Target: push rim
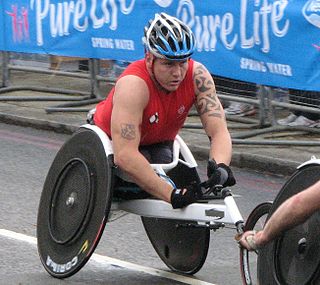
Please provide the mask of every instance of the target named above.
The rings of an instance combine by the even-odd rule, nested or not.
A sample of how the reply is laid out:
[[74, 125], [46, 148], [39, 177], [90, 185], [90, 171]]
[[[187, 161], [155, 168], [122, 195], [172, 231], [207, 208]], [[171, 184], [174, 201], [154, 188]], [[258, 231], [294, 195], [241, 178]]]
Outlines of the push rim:
[[[240, 251], [240, 268], [243, 284], [247, 285], [251, 285], [255, 284], [253, 280], [257, 280], [257, 277], [252, 276], [257, 274], [257, 269], [259, 265], [259, 257], [256, 252], [250, 252], [241, 246]], [[259, 204], [250, 214], [245, 224], [244, 231], [256, 229], [254, 230], [261, 230], [265, 224], [267, 216], [272, 206], [272, 202], [264, 202], [266, 203]]]

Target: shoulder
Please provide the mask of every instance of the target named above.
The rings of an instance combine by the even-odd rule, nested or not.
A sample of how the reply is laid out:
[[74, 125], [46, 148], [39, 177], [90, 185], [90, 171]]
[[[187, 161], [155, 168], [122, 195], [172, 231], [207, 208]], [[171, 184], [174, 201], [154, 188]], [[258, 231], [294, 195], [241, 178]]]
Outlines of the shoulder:
[[121, 98], [127, 102], [129, 103], [136, 102], [141, 102], [145, 105], [148, 102], [149, 98], [149, 89], [147, 83], [143, 79], [138, 76], [134, 75], [127, 75], [122, 77], [116, 82], [115, 89], [114, 97], [117, 98]]
[[210, 74], [207, 68], [202, 63], [195, 61], [194, 60], [193, 69], [193, 76], [195, 77], [197, 75], [209, 75], [210, 77]]
[[198, 62], [194, 62], [193, 71], [193, 82], [196, 96], [210, 89], [215, 91], [215, 87], [214, 82], [212, 76], [208, 70], [203, 64]]
[[144, 79], [136, 75], [128, 75], [121, 77], [116, 83], [115, 87], [116, 91], [121, 89], [125, 89], [127, 91], [131, 91], [132, 93], [145, 92], [149, 92], [147, 83], [146, 82]]
[[[123, 84], [123, 82], [130, 84], [138, 84], [138, 87], [140, 84], [144, 85], [148, 85], [151, 80], [150, 75], [146, 67], [146, 64], [145, 59], [141, 59], [130, 64], [121, 75], [118, 79], [116, 84], [118, 84], [118, 82], [122, 82], [120, 83]], [[121, 80], [124, 79], [126, 80]]]
[[131, 63], [124, 71], [121, 75], [120, 78], [127, 75], [136, 75], [143, 78], [147, 77], [148, 73], [147, 74], [146, 64], [144, 59], [141, 59]]

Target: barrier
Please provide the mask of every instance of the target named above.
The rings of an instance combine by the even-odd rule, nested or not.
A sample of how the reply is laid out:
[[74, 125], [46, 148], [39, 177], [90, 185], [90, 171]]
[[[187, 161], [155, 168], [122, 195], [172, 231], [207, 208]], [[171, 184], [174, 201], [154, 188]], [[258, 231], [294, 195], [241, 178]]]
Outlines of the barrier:
[[[115, 81], [106, 74], [101, 75], [101, 66], [104, 62], [96, 59], [89, 59], [88, 72], [70, 72], [45, 68], [25, 66], [21, 66], [10, 63], [10, 55], [6, 52], [2, 52], [2, 78], [4, 87], [0, 88], [0, 101], [33, 101], [43, 100], [58, 101], [67, 101], [66, 103], [52, 107], [46, 108], [46, 112], [50, 113], [55, 112], [87, 112], [90, 108], [86, 106], [99, 102], [106, 95], [99, 93], [99, 85], [102, 81], [112, 85]], [[290, 145], [318, 145], [318, 143], [305, 141], [254, 140], [252, 138], [258, 135], [274, 132], [280, 132], [287, 131], [288, 128], [276, 125], [276, 114], [278, 109], [306, 111], [320, 114], [320, 109], [316, 106], [307, 106], [294, 104], [287, 102], [279, 102], [279, 98], [275, 95], [275, 88], [214, 76], [213, 75], [220, 100], [232, 101], [251, 104], [257, 107], [259, 115], [256, 119], [234, 116], [228, 116], [228, 120], [240, 123], [234, 127], [242, 131], [233, 134], [233, 144], [253, 144], [257, 145], [261, 144]], [[89, 84], [89, 92], [85, 92], [80, 90], [69, 90], [61, 88], [32, 86], [21, 86], [11, 85], [11, 73], [18, 72], [40, 74], [44, 74], [48, 76], [56, 75], [62, 77], [87, 80]], [[21, 90], [31, 90], [39, 92], [46, 92], [53, 93], [53, 96], [32, 96], [32, 98], [25, 96], [5, 96], [9, 92]], [[320, 128], [290, 128], [290, 131], [302, 131], [316, 134], [320, 132]], [[184, 128], [202, 128], [201, 124], [185, 124]], [[196, 114], [191, 112], [191, 116]]]
[[[96, 80], [93, 59], [90, 60], [89, 69], [90, 72], [87, 74], [71, 72], [67, 72], [56, 70], [50, 70], [46, 68], [33, 67], [27, 66], [15, 65], [10, 63], [9, 52], [2, 52], [2, 84], [3, 88], [0, 90], [0, 94], [3, 93], [10, 92], [23, 89], [43, 92], [47, 92], [72, 95], [73, 94], [86, 95], [84, 99], [97, 97], [96, 88]], [[50, 87], [43, 88], [36, 86], [11, 86], [10, 77], [11, 71], [32, 72], [32, 73], [45, 74], [59, 76], [63, 76], [77, 78], [81, 78], [86, 80], [90, 80], [90, 92], [85, 92], [77, 90], [69, 90], [61, 88], [48, 88]], [[57, 101], [57, 96], [51, 100]], [[5, 100], [5, 98], [1, 97], [0, 100]], [[39, 98], [35, 97], [34, 100], [39, 100]], [[17, 98], [16, 100], [21, 100], [21, 98]], [[11, 100], [15, 100], [15, 98], [11, 98]], [[26, 97], [25, 100], [29, 100]]]
[[[88, 73], [83, 73], [58, 70], [56, 64], [53, 68], [35, 67], [25, 66], [17, 64], [10, 64], [10, 52], [1, 52], [2, 56], [2, 88], [0, 88], [0, 95], [3, 94], [16, 91], [28, 90], [38, 92], [52, 93], [55, 95], [42, 97], [36, 96], [0, 96], [0, 101], [70, 101], [68, 103], [54, 107], [45, 108], [47, 113], [64, 111], [73, 112], [84, 112], [88, 111], [88, 108], [81, 108], [81, 106], [98, 103], [105, 96], [99, 93], [99, 81], [105, 81], [110, 83], [108, 84], [113, 84], [114, 82], [97, 74], [98, 66], [97, 68], [98, 60], [96, 59], [89, 59]], [[72, 90], [64, 88], [48, 87], [41, 87], [33, 85], [27, 86], [12, 85], [10, 81], [12, 71], [25, 72], [46, 75], [66, 77], [71, 78], [78, 78], [86, 80], [89, 82], [89, 91], [87, 92], [79, 90]], [[66, 96], [60, 96], [60, 94], [68, 95]], [[74, 57], [73, 60], [77, 60]]]

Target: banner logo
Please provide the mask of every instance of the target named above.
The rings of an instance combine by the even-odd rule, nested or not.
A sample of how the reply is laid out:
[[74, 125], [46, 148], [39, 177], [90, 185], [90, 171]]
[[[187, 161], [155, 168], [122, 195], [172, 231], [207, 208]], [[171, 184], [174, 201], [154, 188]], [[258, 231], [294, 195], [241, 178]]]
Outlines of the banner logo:
[[[134, 10], [135, 0], [131, 0], [129, 4], [124, 0], [119, 0], [119, 3], [111, 0], [109, 4], [107, 0], [102, 1], [102, 3], [96, 0], [87, 1], [85, 0], [81, 0], [66, 2], [56, 2], [48, 0], [30, 0], [30, 8], [34, 11], [36, 19], [37, 45], [40, 46], [44, 45], [44, 40], [45, 34], [49, 31], [45, 28], [48, 28], [52, 38], [58, 37], [69, 36], [72, 29], [81, 32], [85, 32], [89, 29], [91, 24], [93, 29], [97, 30], [106, 26], [113, 31], [117, 30], [118, 26], [118, 21], [119, 11], [125, 15], [129, 14]], [[49, 25], [45, 22], [49, 20]]]
[[15, 42], [29, 41], [30, 37], [29, 32], [29, 30], [28, 9], [22, 6], [21, 9], [16, 3], [15, 5], [11, 5], [11, 11], [6, 11], [6, 14], [10, 16], [11, 20], [12, 30], [12, 34], [13, 42], [17, 43]]
[[320, 0], [309, 0], [305, 5], [303, 8], [302, 12], [307, 21], [318, 28], [320, 28]]

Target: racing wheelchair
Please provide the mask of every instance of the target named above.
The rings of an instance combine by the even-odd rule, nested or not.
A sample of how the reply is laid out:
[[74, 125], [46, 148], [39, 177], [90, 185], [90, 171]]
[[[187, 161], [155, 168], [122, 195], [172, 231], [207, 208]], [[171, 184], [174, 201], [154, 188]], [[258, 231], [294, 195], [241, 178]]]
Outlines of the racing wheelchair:
[[[320, 226], [320, 211], [315, 213], [303, 223], [284, 233], [278, 238], [260, 249], [258, 253], [257, 266], [257, 277], [260, 284], [303, 285], [320, 285], [320, 256], [319, 252], [320, 246], [319, 232]], [[300, 165], [287, 181], [279, 192], [274, 200], [266, 219], [268, 219], [283, 202], [297, 193], [309, 187], [320, 180], [320, 159], [314, 158]], [[245, 230], [254, 228], [254, 223], [250, 224], [250, 215], [246, 223]]]
[[[252, 211], [245, 224], [230, 190], [215, 184], [203, 191], [205, 195], [203, 199], [182, 209], [173, 209], [169, 203], [152, 198], [133, 183], [113, 164], [112, 142], [104, 132], [95, 125], [82, 125], [61, 148], [57, 154], [50, 168], [45, 181], [39, 204], [37, 226], [38, 250], [41, 262], [48, 273], [57, 278], [67, 278], [78, 272], [91, 257], [103, 233], [105, 226], [118, 211], [139, 215], [150, 242], [161, 259], [171, 270], [185, 274], [194, 274], [201, 269], [206, 259], [210, 240], [210, 230], [216, 230], [228, 226], [233, 228], [240, 234], [245, 230], [263, 226], [265, 218], [289, 195], [287, 189], [294, 193], [298, 191], [293, 184], [299, 184], [306, 173], [313, 177], [319, 172], [320, 161], [308, 162], [299, 169], [282, 189], [274, 204], [266, 202], [259, 205]], [[205, 185], [200, 180], [197, 170], [197, 163], [183, 140], [177, 135], [173, 145], [173, 161], [168, 164], [151, 164], [155, 171], [162, 177], [179, 188], [192, 184]], [[276, 248], [272, 245], [269, 249], [263, 250], [257, 255], [240, 248], [240, 265], [243, 284], [278, 284], [273, 282], [264, 282], [270, 272], [260, 269], [269, 266], [269, 271], [292, 269], [289, 262], [278, 259], [274, 264], [267, 263], [271, 255], [285, 254], [283, 242], [289, 247], [284, 239]], [[308, 243], [299, 242], [299, 252], [308, 247]], [[313, 284], [309, 283], [281, 283], [287, 276], [280, 275], [280, 284]], [[307, 268], [310, 276], [318, 269], [318, 259], [316, 268]], [[301, 260], [291, 255], [292, 262]], [[310, 224], [315, 227], [317, 219]], [[311, 257], [304, 254], [305, 260]]]

